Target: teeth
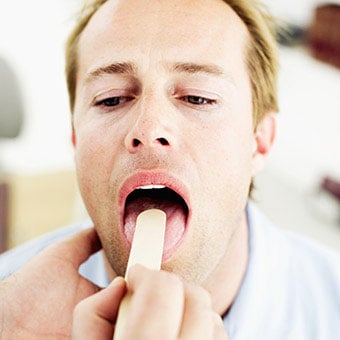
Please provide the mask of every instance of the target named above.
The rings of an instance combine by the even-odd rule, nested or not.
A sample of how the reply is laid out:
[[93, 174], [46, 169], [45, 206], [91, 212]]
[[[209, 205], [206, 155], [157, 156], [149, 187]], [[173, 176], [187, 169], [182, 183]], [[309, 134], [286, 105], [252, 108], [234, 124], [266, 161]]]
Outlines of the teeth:
[[135, 188], [138, 189], [148, 190], [152, 189], [162, 189], [166, 187], [163, 185], [153, 184], [149, 184], [151, 185], [146, 185]]

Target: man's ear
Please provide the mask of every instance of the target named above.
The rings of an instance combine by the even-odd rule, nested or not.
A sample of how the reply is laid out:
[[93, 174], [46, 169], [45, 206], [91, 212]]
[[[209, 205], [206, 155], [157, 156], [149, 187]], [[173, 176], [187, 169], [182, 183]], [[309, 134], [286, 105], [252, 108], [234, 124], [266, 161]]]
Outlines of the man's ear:
[[74, 127], [72, 127], [72, 130], [71, 141], [74, 148], [76, 147], [76, 135]]
[[264, 167], [266, 159], [272, 147], [275, 138], [276, 130], [276, 119], [275, 114], [270, 113], [265, 116], [258, 124], [255, 131], [254, 136], [254, 141], [253, 164], [253, 176], [259, 173]]

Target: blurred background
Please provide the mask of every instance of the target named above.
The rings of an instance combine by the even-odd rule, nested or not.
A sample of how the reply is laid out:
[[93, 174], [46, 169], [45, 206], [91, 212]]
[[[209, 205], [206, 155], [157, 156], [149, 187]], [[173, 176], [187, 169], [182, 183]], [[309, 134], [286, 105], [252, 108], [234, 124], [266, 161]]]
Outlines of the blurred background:
[[[7, 1], [1, 0], [0, 21], [0, 252], [41, 234], [67, 224], [81, 222], [86, 216], [77, 188], [74, 172], [70, 117], [64, 74], [64, 44], [75, 14], [80, 5], [81, 0], [33, 0], [29, 1], [17, 0]], [[278, 40], [280, 44], [281, 69], [279, 83], [280, 112], [278, 116], [277, 140], [265, 171], [255, 179], [256, 188], [254, 202], [279, 226], [308, 236], [336, 249], [340, 249], [340, 47], [340, 0], [330, 1], [300, 0], [293, 3], [282, 0], [264, 0], [272, 13], [286, 24], [286, 30], [278, 29]]]

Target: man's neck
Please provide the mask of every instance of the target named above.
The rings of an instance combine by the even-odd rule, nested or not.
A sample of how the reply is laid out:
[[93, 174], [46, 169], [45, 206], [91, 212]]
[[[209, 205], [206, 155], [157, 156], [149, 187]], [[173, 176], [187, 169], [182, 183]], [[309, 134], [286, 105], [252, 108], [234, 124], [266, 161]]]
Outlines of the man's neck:
[[206, 281], [205, 281], [203, 286], [211, 293], [212, 303], [214, 308], [221, 316], [225, 315], [233, 303], [238, 293], [247, 269], [249, 252], [248, 241], [249, 236], [247, 218], [245, 213], [237, 230], [234, 234], [225, 255], [219, 264]]

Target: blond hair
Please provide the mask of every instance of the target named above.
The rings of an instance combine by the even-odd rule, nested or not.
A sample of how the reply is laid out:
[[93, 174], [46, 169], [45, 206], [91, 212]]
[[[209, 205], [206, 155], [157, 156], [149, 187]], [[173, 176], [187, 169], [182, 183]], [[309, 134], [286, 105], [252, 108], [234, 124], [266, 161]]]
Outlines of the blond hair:
[[[278, 67], [277, 46], [275, 41], [273, 25], [273, 20], [264, 7], [256, 0], [222, 0], [232, 8], [245, 24], [248, 30], [250, 36], [250, 40], [246, 57], [248, 70], [252, 89], [253, 119], [255, 127], [268, 112], [278, 112], [277, 91], [277, 79]], [[70, 102], [71, 111], [73, 112], [75, 103], [76, 81], [77, 71], [77, 49], [79, 40], [82, 33], [91, 18], [96, 12], [107, 0], [91, 0], [93, 1], [85, 5], [76, 24], [67, 41], [66, 48], [66, 76]]]

